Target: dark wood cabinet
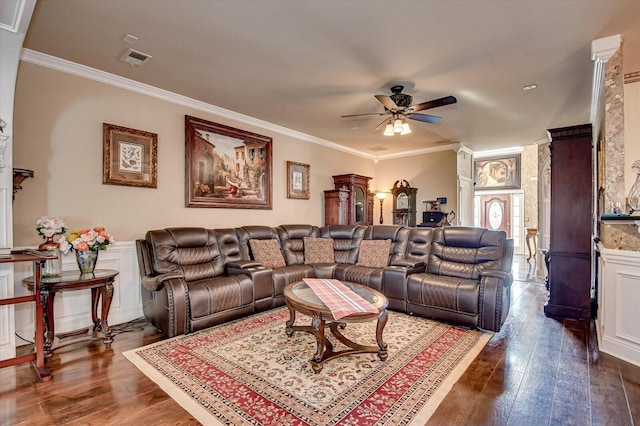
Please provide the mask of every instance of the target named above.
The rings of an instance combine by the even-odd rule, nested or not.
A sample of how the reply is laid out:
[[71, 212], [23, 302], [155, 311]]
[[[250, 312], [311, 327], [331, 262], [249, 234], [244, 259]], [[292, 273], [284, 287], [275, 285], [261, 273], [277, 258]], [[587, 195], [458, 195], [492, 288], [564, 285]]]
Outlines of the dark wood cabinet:
[[[373, 225], [373, 194], [369, 192], [369, 183], [370, 177], [363, 176], [355, 174], [333, 175], [335, 189], [325, 191], [325, 225], [340, 224], [348, 224]], [[344, 198], [346, 194], [346, 201]]]
[[592, 246], [592, 183], [592, 132], [590, 124], [547, 130], [551, 141], [551, 192], [550, 237], [549, 250], [547, 254], [549, 298], [544, 308], [545, 315], [587, 319], [592, 317], [592, 285], [591, 268]]

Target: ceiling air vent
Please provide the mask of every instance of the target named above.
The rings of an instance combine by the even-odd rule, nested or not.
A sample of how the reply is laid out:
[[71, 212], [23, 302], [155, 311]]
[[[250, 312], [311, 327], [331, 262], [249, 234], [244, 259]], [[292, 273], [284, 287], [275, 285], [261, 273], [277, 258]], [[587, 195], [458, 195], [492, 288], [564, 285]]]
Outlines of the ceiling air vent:
[[152, 58], [152, 56], [136, 50], [130, 48], [121, 56], [120, 60], [131, 65], [135, 67], [139, 67], [143, 64], [148, 60]]
[[380, 146], [376, 146], [378, 147], [372, 147], [367, 149], [374, 152], [378, 152], [388, 150], [388, 148]]

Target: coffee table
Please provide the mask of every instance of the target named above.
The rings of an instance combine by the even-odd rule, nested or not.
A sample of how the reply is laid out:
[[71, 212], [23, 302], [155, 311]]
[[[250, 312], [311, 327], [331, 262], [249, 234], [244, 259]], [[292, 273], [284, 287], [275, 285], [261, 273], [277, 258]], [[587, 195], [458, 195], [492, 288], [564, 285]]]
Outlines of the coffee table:
[[[387, 346], [383, 341], [382, 334], [388, 318], [387, 308], [388, 300], [382, 293], [362, 285], [345, 281], [341, 281], [344, 285], [369, 302], [378, 309], [378, 313], [357, 313], [349, 315], [338, 320], [334, 319], [328, 307], [321, 301], [307, 284], [302, 281], [287, 285], [284, 290], [285, 301], [290, 313], [290, 318], [286, 324], [286, 333], [290, 338], [295, 331], [304, 331], [314, 335], [317, 342], [317, 350], [310, 362], [314, 372], [318, 373], [323, 369], [323, 364], [331, 359], [347, 355], [363, 353], [377, 353], [380, 360], [384, 361], [388, 358]], [[343, 329], [350, 323], [369, 322], [377, 319], [376, 334], [376, 346], [361, 345], [348, 339], [338, 329]], [[327, 326], [336, 339], [350, 348], [335, 352], [332, 344], [325, 335], [325, 330]], [[297, 311], [312, 317], [311, 326], [294, 326]]]

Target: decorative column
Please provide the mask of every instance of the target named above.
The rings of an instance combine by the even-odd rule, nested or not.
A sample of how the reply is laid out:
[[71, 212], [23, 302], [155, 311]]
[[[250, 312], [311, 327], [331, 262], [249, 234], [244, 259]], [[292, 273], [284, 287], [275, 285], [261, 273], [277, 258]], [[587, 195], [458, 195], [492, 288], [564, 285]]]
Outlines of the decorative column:
[[[610, 213], [611, 207], [618, 202], [624, 206], [626, 198], [624, 176], [624, 82], [622, 43], [621, 35], [616, 35], [592, 41], [592, 58], [595, 62], [595, 68], [591, 118], [594, 128], [597, 167], [593, 176], [597, 176], [597, 204], [594, 209], [598, 217], [604, 213]], [[600, 223], [594, 230], [594, 234], [599, 235], [604, 247], [629, 250], [637, 250], [640, 246], [640, 236], [634, 227], [604, 224]]]

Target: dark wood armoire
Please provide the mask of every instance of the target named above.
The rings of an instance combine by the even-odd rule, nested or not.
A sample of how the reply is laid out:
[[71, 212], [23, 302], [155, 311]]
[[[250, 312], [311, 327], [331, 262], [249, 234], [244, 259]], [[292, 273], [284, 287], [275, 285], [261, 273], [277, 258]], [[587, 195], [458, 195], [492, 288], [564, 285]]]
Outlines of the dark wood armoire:
[[548, 130], [551, 156], [551, 192], [550, 237], [548, 257], [548, 274], [549, 298], [544, 308], [545, 315], [587, 319], [592, 317], [592, 279], [591, 275], [593, 207], [592, 134], [591, 124], [574, 126]]
[[348, 224], [373, 225], [373, 194], [369, 192], [369, 183], [370, 177], [363, 176], [355, 174], [333, 175], [335, 189], [325, 191], [325, 225], [340, 224]]

